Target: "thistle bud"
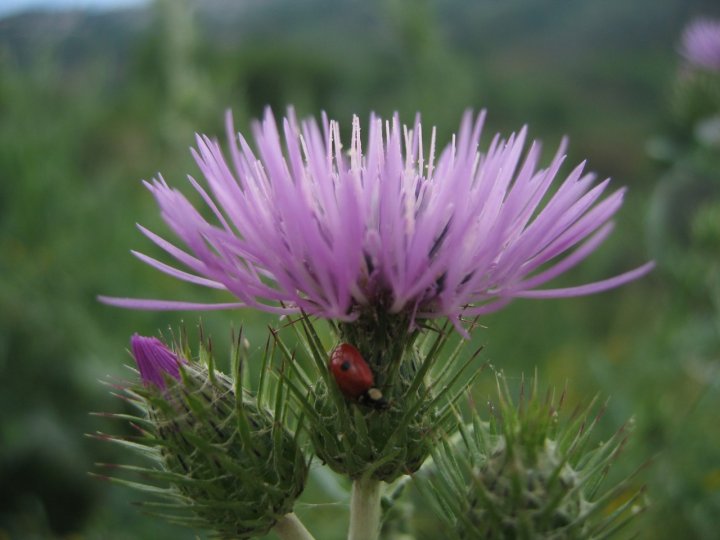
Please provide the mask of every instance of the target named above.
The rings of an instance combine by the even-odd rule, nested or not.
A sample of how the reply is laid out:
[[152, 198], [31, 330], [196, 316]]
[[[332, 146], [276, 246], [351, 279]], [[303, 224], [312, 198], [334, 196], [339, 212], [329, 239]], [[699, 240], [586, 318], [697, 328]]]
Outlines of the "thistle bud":
[[307, 472], [305, 459], [293, 436], [269, 410], [233, 380], [216, 370], [209, 349], [203, 349], [200, 355], [207, 363], [188, 360], [189, 356], [172, 350], [158, 339], [134, 335], [131, 341], [132, 352], [138, 367], [143, 385], [126, 390], [127, 395], [144, 413], [134, 421], [143, 434], [133, 440], [109, 438], [137, 450], [155, 462], [152, 468], [123, 467], [151, 480], [150, 485], [114, 479], [158, 496], [166, 501], [141, 503], [145, 508], [174, 522], [197, 528], [213, 529], [220, 538], [249, 538], [265, 534], [284, 516], [290, 512], [305, 483]]
[[492, 420], [488, 423], [481, 421], [475, 412], [469, 424], [461, 422], [459, 437], [442, 439], [433, 454], [433, 464], [418, 477], [421, 488], [451, 526], [457, 538], [513, 539], [517, 538], [556, 539], [605, 538], [624, 525], [643, 508], [642, 490], [631, 489], [629, 477], [605, 489], [601, 485], [628, 436], [625, 426], [604, 443], [590, 445], [590, 435], [601, 414], [593, 412], [596, 400], [566, 421], [561, 420], [559, 411], [563, 396], [556, 401], [553, 391], [544, 399], [538, 396], [535, 382], [527, 395], [523, 387], [519, 404], [514, 404], [504, 378], [498, 374], [498, 400], [492, 407]]

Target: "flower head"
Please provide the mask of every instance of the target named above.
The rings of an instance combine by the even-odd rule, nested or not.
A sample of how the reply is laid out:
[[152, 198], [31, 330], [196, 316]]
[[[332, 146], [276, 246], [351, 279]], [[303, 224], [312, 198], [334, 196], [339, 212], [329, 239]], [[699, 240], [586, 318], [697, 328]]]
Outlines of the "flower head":
[[602, 443], [592, 443], [603, 408], [597, 411], [597, 397], [584, 406], [577, 406], [570, 415], [563, 408], [565, 392], [559, 395], [552, 389], [540, 393], [536, 378], [527, 387], [523, 381], [518, 399], [514, 401], [506, 377], [497, 374], [498, 396], [490, 405], [493, 414], [489, 422], [483, 421], [478, 411], [470, 410], [470, 419], [458, 415], [459, 431], [456, 436], [443, 435], [433, 454], [433, 462], [426, 465], [417, 476], [418, 486], [438, 510], [438, 517], [446, 523], [447, 538], [528, 538], [551, 539], [609, 538], [647, 507], [643, 489], [634, 487], [634, 473], [611, 483], [605, 482], [609, 470], [621, 456], [633, 425], [632, 419]]
[[146, 337], [135, 334], [131, 338], [131, 346], [132, 354], [137, 364], [143, 384], [147, 386], [154, 385], [158, 388], [162, 389], [166, 386], [165, 379], [168, 375], [179, 381], [180, 379], [179, 360], [176, 354], [171, 351], [163, 342], [156, 338], [152, 337]]
[[[174, 351], [159, 339], [135, 334], [131, 340], [132, 352], [137, 362], [144, 387], [134, 386], [125, 389], [125, 397], [143, 413], [138, 416], [108, 415], [130, 421], [142, 435], [128, 442], [127, 438], [102, 434], [100, 438], [118, 443], [150, 460], [149, 466], [110, 465], [111, 469], [139, 475], [134, 481], [117, 478], [118, 482], [163, 500], [140, 503], [147, 510], [178, 524], [214, 530], [212, 537], [242, 539], [263, 536], [291, 511], [305, 484], [308, 469], [303, 449], [297, 442], [296, 432], [301, 427], [288, 416], [286, 407], [275, 408], [287, 391], [283, 384], [257, 395], [241, 387], [239, 350], [233, 349], [236, 381], [214, 368], [216, 364], [208, 345], [203, 343], [196, 360], [185, 342], [181, 351]], [[180, 384], [166, 384], [169, 376], [179, 380]], [[269, 355], [263, 359], [263, 370], [268, 368]]]
[[571, 268], [591, 253], [612, 232], [611, 218], [621, 206], [624, 190], [618, 190], [601, 199], [609, 180], [595, 185], [595, 175], [583, 173], [584, 163], [576, 167], [556, 188], [551, 189], [564, 159], [564, 143], [546, 169], [538, 167], [542, 147], [534, 142], [526, 152], [526, 128], [504, 140], [496, 135], [485, 153], [478, 150], [485, 114], [464, 116], [458, 135], [436, 156], [435, 130], [426, 149], [419, 120], [410, 128], [401, 124], [397, 115], [386, 122], [373, 115], [369, 122], [367, 144], [363, 146], [360, 121], [354, 117], [349, 149], [341, 144], [339, 124], [323, 116], [321, 126], [312, 119], [299, 123], [291, 109], [280, 131], [269, 109], [262, 122], [254, 123], [255, 153], [241, 133], [236, 138], [229, 114], [227, 124], [230, 141], [230, 161], [225, 158], [218, 141], [199, 135], [194, 155], [210, 190], [190, 176], [189, 180], [214, 216], [208, 220], [180, 193], [160, 177], [146, 184], [159, 204], [164, 220], [186, 247], [185, 251], [141, 226], [143, 232], [190, 272], [135, 252], [140, 259], [177, 278], [208, 287], [227, 290], [239, 299], [237, 303], [213, 304], [110, 298], [102, 298], [106, 303], [138, 309], [200, 309], [248, 306], [279, 313], [303, 312], [349, 322], [368, 310], [409, 314], [410, 319], [448, 316], [456, 324], [460, 317], [491, 313], [517, 297], [542, 298], [591, 294], [624, 284], [648, 272], [652, 264], [604, 281], [571, 288], [538, 290], [539, 286]]
[[720, 21], [709, 19], [698, 19], [687, 26], [682, 37], [681, 52], [686, 59], [694, 66], [698, 68], [714, 71], [720, 71]]

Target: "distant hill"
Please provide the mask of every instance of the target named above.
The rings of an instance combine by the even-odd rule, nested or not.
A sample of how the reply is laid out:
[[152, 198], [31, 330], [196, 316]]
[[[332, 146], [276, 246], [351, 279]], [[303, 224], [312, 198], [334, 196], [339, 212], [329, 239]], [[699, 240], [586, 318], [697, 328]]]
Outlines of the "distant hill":
[[[532, 43], [536, 49], [539, 39], [543, 47], [542, 54], [553, 53], [559, 65], [590, 48], [600, 53], [625, 48], [630, 45], [642, 47], [673, 47], [680, 29], [690, 18], [702, 14], [720, 16], [720, 4], [714, 0], [606, 0], [602, 1], [522, 0], [507, 2], [496, 0], [451, 0], [430, 2], [428, 9], [440, 15], [440, 28], [444, 38], [459, 49], [479, 54], [506, 57]], [[218, 43], [233, 44], [255, 39], [291, 41], [298, 37], [321, 44], [336, 36], [343, 36], [345, 45], [368, 46], [367, 34], [377, 28], [380, 0], [365, 2], [350, 0], [192, 0], [189, 4], [196, 14], [203, 37]], [[58, 49], [58, 57], [66, 61], [87, 55], [121, 55], [138, 35], [150, 26], [153, 7], [100, 12], [75, 10], [61, 11], [32, 11], [0, 19], [0, 49], [3, 59], [23, 64], [34, 59], [34, 54], [49, 47]]]

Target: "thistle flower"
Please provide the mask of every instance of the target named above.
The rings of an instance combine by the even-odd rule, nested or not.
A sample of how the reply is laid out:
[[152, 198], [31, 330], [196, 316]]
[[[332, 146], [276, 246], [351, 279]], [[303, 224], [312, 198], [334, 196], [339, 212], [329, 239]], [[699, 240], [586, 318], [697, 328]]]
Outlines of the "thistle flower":
[[111, 469], [123, 469], [141, 475], [142, 483], [113, 478], [117, 482], [165, 499], [161, 502], [149, 501], [142, 504], [145, 508], [174, 522], [197, 528], [213, 529], [219, 538], [250, 538], [265, 534], [280, 521], [287, 521], [296, 499], [302, 491], [307, 473], [304, 455], [285, 425], [284, 412], [277, 418], [261, 401], [215, 369], [209, 349], [202, 349], [201, 355], [208, 365], [188, 360], [157, 339], [135, 335], [131, 339], [132, 352], [138, 366], [143, 385], [125, 390], [130, 400], [144, 413], [132, 419], [134, 427], [141, 431], [141, 436], [130, 440], [104, 435], [100, 436], [137, 451], [155, 463], [151, 468], [112, 465]]
[[564, 157], [564, 142], [547, 168], [538, 168], [542, 146], [535, 141], [526, 152], [527, 128], [505, 140], [496, 135], [485, 153], [478, 150], [485, 114], [464, 116], [458, 135], [437, 155], [434, 129], [427, 152], [419, 119], [412, 128], [401, 125], [397, 114], [388, 123], [373, 115], [369, 122], [367, 146], [363, 147], [360, 120], [354, 116], [349, 149], [342, 147], [339, 124], [323, 116], [321, 127], [313, 119], [298, 123], [292, 109], [282, 123], [282, 137], [270, 110], [253, 126], [257, 156], [241, 133], [235, 138], [231, 117], [227, 118], [231, 162], [226, 161], [218, 141], [197, 135], [197, 150], [192, 151], [210, 191], [193, 178], [188, 178], [215, 217], [209, 221], [161, 177], [145, 183], [155, 197], [167, 224], [188, 249], [184, 250], [141, 226], [141, 231], [189, 272], [134, 251], [136, 257], [176, 278], [207, 287], [230, 291], [240, 302], [215, 304], [100, 297], [106, 304], [139, 309], [218, 309], [247, 306], [281, 314], [303, 312], [326, 318], [352, 322], [368, 312], [403, 316], [408, 320], [449, 317], [460, 330], [460, 318], [493, 312], [516, 298], [552, 298], [592, 294], [621, 285], [648, 273], [653, 263], [603, 281], [570, 288], [546, 289], [537, 288], [579, 263], [605, 240], [612, 230], [611, 218], [622, 204], [624, 188], [602, 198], [610, 180], [595, 185], [595, 175], [584, 172], [584, 164], [579, 165], [553, 190]]
[[683, 33], [681, 47], [681, 53], [688, 61], [692, 65], [697, 68], [713, 71], [720, 71], [720, 21], [711, 19], [701, 18], [689, 24]]

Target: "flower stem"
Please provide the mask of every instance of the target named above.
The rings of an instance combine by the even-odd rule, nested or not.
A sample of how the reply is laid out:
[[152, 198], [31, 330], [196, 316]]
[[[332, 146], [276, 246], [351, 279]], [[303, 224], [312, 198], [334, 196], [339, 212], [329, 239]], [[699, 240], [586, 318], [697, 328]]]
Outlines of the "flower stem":
[[314, 540], [314, 538], [299, 519], [294, 513], [289, 513], [280, 519], [274, 526], [273, 530], [281, 540]]
[[381, 506], [380, 508], [381, 488], [380, 481], [370, 478], [363, 477], [353, 481], [350, 508], [350, 522], [348, 540], [378, 540], [380, 528]]

